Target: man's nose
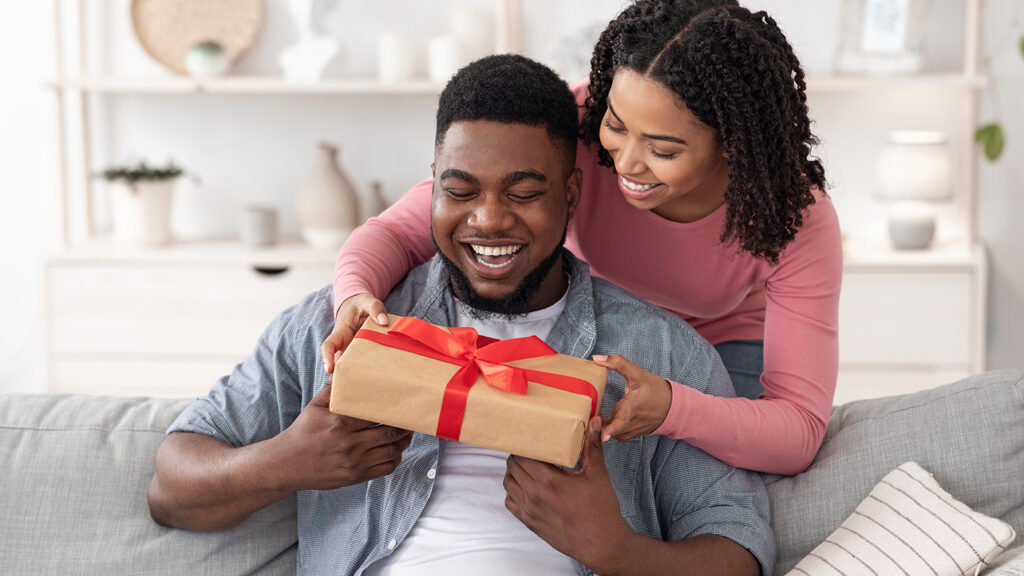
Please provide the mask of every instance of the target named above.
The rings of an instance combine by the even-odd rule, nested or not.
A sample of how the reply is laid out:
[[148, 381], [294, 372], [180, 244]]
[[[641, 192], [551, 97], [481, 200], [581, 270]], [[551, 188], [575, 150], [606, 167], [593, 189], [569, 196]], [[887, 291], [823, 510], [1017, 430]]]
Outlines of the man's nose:
[[507, 230], [514, 225], [516, 217], [510, 206], [499, 194], [489, 194], [479, 202], [469, 215], [468, 224], [486, 234], [491, 234]]

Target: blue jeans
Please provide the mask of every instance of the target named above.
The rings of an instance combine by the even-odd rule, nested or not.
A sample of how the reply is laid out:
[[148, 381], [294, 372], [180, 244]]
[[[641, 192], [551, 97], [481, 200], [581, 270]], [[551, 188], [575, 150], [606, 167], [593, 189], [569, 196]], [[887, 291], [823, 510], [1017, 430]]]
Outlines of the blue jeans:
[[763, 340], [735, 340], [720, 343], [715, 346], [732, 380], [737, 396], [753, 399], [757, 398], [764, 389], [759, 379], [763, 371]]

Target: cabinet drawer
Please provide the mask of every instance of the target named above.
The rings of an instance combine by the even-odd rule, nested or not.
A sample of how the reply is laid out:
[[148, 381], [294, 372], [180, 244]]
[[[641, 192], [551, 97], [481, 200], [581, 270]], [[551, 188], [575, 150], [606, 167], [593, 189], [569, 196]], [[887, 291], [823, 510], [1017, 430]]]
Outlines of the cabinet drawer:
[[273, 275], [262, 274], [245, 265], [189, 267], [104, 267], [52, 266], [49, 270], [49, 304], [51, 327], [51, 350], [57, 354], [72, 353], [144, 354], [153, 357], [176, 355], [243, 357], [251, 351], [259, 336], [275, 316], [310, 292], [326, 286], [331, 280], [331, 267], [307, 266], [295, 267]]
[[844, 277], [839, 310], [840, 364], [860, 363], [905, 365], [926, 364], [949, 366], [966, 366], [970, 364], [971, 336], [970, 312], [972, 303], [971, 276], [967, 273], [890, 273], [885, 274], [863, 273], [847, 273]]

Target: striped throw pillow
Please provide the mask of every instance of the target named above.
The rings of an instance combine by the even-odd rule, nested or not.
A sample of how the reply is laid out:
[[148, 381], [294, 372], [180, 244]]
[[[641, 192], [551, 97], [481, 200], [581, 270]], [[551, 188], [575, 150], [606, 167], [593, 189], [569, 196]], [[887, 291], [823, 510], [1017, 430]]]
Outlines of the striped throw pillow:
[[796, 565], [789, 575], [895, 575], [918, 576], [973, 575], [1000, 554], [1016, 536], [1010, 524], [974, 511], [942, 489], [929, 473], [914, 462], [906, 462], [885, 476], [835, 532]]

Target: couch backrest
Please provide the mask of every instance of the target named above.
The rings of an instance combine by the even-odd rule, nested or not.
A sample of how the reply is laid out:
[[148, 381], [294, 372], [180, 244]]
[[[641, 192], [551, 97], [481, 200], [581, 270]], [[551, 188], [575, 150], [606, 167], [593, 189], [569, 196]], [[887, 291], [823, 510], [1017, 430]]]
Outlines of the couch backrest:
[[146, 491], [153, 472], [156, 451], [168, 425], [190, 401], [182, 400], [41, 395], [37, 396], [0, 395], [0, 574], [228, 574], [294, 575], [297, 535], [295, 498], [288, 498], [256, 514], [232, 530], [214, 533], [199, 533], [168, 529], [156, 525], [149, 516]]
[[764, 476], [771, 503], [772, 521], [779, 547], [775, 575], [785, 574], [842, 523], [886, 474], [904, 462], [915, 461], [928, 471], [946, 491], [975, 510], [1011, 523], [1018, 535], [1024, 534], [1024, 372], [1014, 370], [984, 373], [959, 382], [908, 395], [848, 403], [833, 410], [824, 443], [809, 470], [795, 477]]

